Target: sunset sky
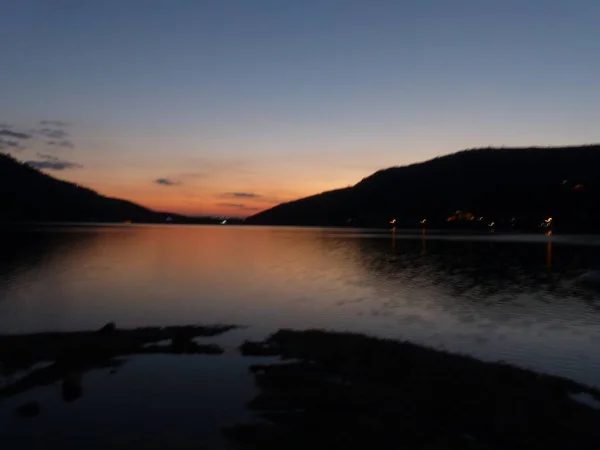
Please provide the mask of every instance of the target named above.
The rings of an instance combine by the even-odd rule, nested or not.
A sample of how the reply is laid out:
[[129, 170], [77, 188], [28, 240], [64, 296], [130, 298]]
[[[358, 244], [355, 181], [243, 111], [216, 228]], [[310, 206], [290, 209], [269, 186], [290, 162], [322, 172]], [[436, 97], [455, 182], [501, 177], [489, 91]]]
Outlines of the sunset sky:
[[380, 168], [414, 162], [466, 148], [489, 146], [584, 144], [600, 141], [600, 1], [593, 0], [0, 0], [0, 148], [58, 177], [86, 185], [106, 195], [128, 199], [154, 209], [190, 214], [249, 215], [283, 201], [353, 184]]

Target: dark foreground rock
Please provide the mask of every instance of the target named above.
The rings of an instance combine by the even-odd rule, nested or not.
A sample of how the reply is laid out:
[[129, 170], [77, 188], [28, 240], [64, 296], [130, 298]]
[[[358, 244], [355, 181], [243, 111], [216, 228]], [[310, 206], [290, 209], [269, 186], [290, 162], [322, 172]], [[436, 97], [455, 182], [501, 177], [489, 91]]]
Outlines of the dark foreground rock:
[[[212, 344], [197, 344], [193, 338], [214, 336], [235, 328], [235, 325], [148, 327], [133, 329], [118, 329], [111, 323], [96, 331], [38, 333], [25, 335], [0, 335], [0, 365], [5, 373], [16, 372], [29, 369], [39, 362], [50, 363], [44, 367], [35, 369], [15, 382], [0, 388], [0, 398], [14, 395], [38, 386], [45, 385], [64, 380], [63, 396], [67, 399], [77, 399], [81, 394], [79, 384], [73, 381], [78, 378], [72, 374], [80, 374], [92, 369], [117, 367], [123, 362], [119, 357], [137, 354], [220, 354], [224, 349]], [[170, 345], [157, 345], [162, 341], [170, 341]]]
[[224, 430], [226, 436], [247, 448], [266, 449], [355, 449], [576, 449], [596, 449], [600, 444], [600, 411], [571, 399], [570, 393], [586, 393], [598, 400], [600, 395], [598, 391], [566, 379], [537, 373], [500, 363], [486, 363], [466, 356], [454, 355], [408, 343], [377, 339], [354, 334], [281, 330], [262, 343], [247, 343], [243, 349], [245, 354], [263, 355], [277, 353], [290, 361], [284, 363], [252, 366], [259, 393], [248, 406], [260, 413], [261, 421], [237, 424]]

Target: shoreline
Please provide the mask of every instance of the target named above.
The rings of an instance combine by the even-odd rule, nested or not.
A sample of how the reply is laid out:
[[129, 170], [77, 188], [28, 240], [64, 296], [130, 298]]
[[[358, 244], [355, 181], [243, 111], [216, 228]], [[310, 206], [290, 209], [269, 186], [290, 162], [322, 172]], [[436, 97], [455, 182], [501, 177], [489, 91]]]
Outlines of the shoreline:
[[[254, 364], [249, 368], [259, 392], [246, 406], [257, 415], [257, 420], [223, 425], [223, 435], [245, 448], [304, 448], [308, 445], [319, 448], [388, 448], [392, 444], [407, 448], [548, 448], [584, 447], [600, 438], [600, 431], [596, 425], [600, 419], [600, 391], [568, 379], [532, 371], [503, 363], [484, 362], [468, 356], [454, 354], [411, 343], [342, 332], [280, 330], [263, 341], [242, 343], [238, 358], [265, 356], [266, 364]], [[224, 349], [213, 344], [205, 345], [194, 342], [193, 338], [216, 336], [239, 327], [224, 325], [211, 326], [151, 327], [123, 330], [108, 324], [98, 331], [0, 335], [0, 362], [3, 368], [31, 368], [31, 372], [0, 390], [0, 401], [36, 387], [69, 380], [73, 373], [84, 373], [95, 369], [116, 367], [124, 362], [120, 358], [146, 354], [222, 354]], [[34, 417], [38, 411], [34, 404], [25, 404], [15, 412], [23, 417]], [[51, 364], [40, 369], [33, 366], [43, 361]], [[577, 396], [588, 396], [585, 405]], [[77, 391], [76, 381], [69, 389]]]

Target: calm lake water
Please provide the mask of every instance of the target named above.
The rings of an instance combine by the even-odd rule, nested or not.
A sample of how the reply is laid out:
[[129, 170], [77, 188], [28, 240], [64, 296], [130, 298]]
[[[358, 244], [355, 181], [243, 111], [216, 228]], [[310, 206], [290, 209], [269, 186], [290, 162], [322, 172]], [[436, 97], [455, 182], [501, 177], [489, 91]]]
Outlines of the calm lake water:
[[282, 327], [351, 330], [421, 342], [490, 359], [499, 359], [600, 385], [600, 291], [579, 283], [576, 277], [600, 264], [600, 237], [579, 236], [505, 235], [458, 236], [370, 230], [264, 227], [190, 226], [128, 226], [107, 226], [42, 227], [2, 232], [0, 264], [0, 333], [21, 333], [48, 330], [96, 329], [113, 320], [120, 328], [144, 325], [230, 323], [250, 326], [244, 332], [230, 334], [239, 340], [243, 336], [258, 337]]
[[[462, 236], [415, 232], [340, 229], [203, 226], [88, 226], [42, 226], [18, 230], [3, 230], [0, 239], [0, 333], [23, 333], [47, 330], [95, 329], [112, 320], [121, 328], [144, 325], [233, 323], [248, 326], [210, 340], [233, 347], [246, 337], [259, 338], [281, 327], [349, 330], [414, 341], [491, 360], [501, 360], [567, 377], [589, 384], [600, 385], [600, 291], [579, 282], [579, 275], [600, 265], [600, 236], [496, 235]], [[99, 411], [123, 410], [105, 399], [123, 397], [139, 374], [153, 373], [145, 390], [135, 381], [139, 397], [128, 397], [127, 404], [146, 413], [130, 429], [142, 433], [145, 425], [156, 422], [147, 399], [168, 409], [168, 398], [188, 398], [176, 402], [180, 418], [193, 405], [212, 405], [213, 410], [241, 411], [252, 392], [252, 379], [230, 382], [229, 392], [242, 391], [237, 397], [237, 410], [209, 399], [215, 384], [226, 385], [227, 381], [211, 374], [215, 367], [225, 367], [227, 373], [245, 373], [248, 363], [229, 356], [190, 358], [171, 356], [160, 359], [160, 369], [149, 369], [152, 357], [138, 358], [111, 379], [106, 373], [90, 374], [85, 383], [95, 385], [94, 394], [90, 394], [67, 413], [77, 430], [108, 426], [98, 418], [85, 425], [80, 411], [96, 411], [88, 417], [115, 417]], [[0, 404], [0, 420], [18, 433], [38, 436], [65, 433], [64, 421], [57, 424], [65, 407], [51, 402], [53, 415], [34, 430], [14, 418], [14, 407], [28, 398], [59, 398], [55, 388], [47, 387], [36, 393]], [[186, 393], [194, 385], [206, 396], [198, 403]], [[186, 439], [187, 421], [179, 420], [179, 438]], [[168, 394], [157, 380], [173, 379]], [[198, 372], [209, 377], [198, 384]], [[210, 417], [224, 418], [213, 412]]]

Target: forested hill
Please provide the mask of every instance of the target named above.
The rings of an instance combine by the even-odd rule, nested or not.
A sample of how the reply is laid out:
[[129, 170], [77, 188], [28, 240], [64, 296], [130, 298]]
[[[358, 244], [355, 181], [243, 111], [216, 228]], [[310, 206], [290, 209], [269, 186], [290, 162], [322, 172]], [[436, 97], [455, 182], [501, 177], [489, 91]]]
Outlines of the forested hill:
[[544, 148], [491, 148], [467, 150], [403, 167], [394, 167], [378, 171], [352, 187], [327, 192], [277, 206], [247, 219], [247, 223], [256, 224], [388, 227], [395, 218], [397, 227], [416, 228], [420, 226], [482, 228], [489, 227], [526, 229], [535, 227], [552, 216], [554, 225], [566, 230], [600, 231], [600, 145], [583, 146]]
[[56, 179], [5, 154], [0, 153], [0, 221], [89, 221], [112, 222], [132, 221], [137, 222], [152, 222], [163, 221], [159, 214], [131, 202], [103, 196], [89, 189], [64, 181]]

